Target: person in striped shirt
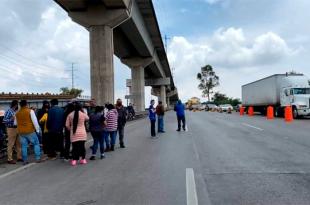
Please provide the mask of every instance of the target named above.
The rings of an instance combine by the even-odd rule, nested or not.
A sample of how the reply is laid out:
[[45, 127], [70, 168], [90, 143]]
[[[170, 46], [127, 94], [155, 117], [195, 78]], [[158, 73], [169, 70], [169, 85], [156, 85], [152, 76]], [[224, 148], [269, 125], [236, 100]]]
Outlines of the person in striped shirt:
[[85, 126], [85, 122], [89, 120], [89, 118], [87, 114], [86, 114], [82, 111], [82, 107], [79, 103], [75, 103], [75, 106], [74, 111], [69, 114], [66, 120], [66, 128], [71, 131], [70, 132], [70, 137], [72, 144], [72, 156], [73, 158], [70, 165], [75, 166], [77, 165], [77, 162], [80, 158], [80, 164], [87, 164], [87, 162], [85, 158], [86, 156], [85, 143], [87, 139], [87, 135]]
[[106, 130], [109, 137], [110, 135], [111, 140], [110, 141], [110, 150], [113, 151], [115, 151], [114, 150], [116, 139], [118, 124], [118, 113], [114, 106], [115, 105], [109, 104], [107, 107], [108, 111], [106, 117], [106, 121], [107, 125], [106, 126]]

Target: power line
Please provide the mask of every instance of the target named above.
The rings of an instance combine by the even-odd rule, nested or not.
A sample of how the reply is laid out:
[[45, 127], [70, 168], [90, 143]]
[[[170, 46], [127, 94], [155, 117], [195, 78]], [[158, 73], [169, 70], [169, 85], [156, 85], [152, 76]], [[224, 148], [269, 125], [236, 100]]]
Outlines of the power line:
[[0, 44], [1, 47], [4, 48], [14, 54], [23, 58], [24, 62], [26, 60], [34, 65], [41, 67], [42, 67], [54, 70], [63, 70], [60, 68], [56, 68], [45, 65], [44, 65], [41, 63], [34, 61], [31, 59], [23, 55], [8, 47], [2, 44]]
[[[31, 72], [33, 72], [34, 67], [35, 69], [35, 72], [41, 75], [43, 75], [50, 74], [46, 72], [46, 68], [44, 69], [45, 68], [40, 69], [36, 69], [39, 66], [35, 66], [35, 67], [28, 64], [23, 63], [15, 59], [10, 56], [7, 56], [3, 54], [0, 54], [1, 59], [9, 63], [9, 64], [13, 64], [21, 67], [30, 68]], [[53, 70], [48, 70], [51, 71]]]

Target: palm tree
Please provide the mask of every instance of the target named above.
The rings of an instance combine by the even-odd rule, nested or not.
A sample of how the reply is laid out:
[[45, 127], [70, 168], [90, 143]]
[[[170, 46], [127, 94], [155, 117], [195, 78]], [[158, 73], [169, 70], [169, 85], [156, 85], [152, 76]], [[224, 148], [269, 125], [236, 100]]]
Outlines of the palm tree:
[[198, 86], [199, 89], [202, 90], [202, 96], [208, 98], [208, 101], [210, 101], [210, 96], [213, 92], [213, 88], [214, 88], [217, 86], [219, 86], [219, 78], [214, 71], [212, 66], [211, 65], [207, 65], [201, 68], [201, 72], [197, 74], [197, 78], [200, 82], [200, 84]]

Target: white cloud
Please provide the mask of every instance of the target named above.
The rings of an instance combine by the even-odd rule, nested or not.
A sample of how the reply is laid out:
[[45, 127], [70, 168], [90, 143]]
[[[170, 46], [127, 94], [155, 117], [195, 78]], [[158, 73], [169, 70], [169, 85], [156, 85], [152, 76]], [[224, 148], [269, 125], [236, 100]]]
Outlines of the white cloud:
[[[175, 68], [175, 76], [180, 96], [184, 99], [191, 97], [194, 95], [199, 96], [201, 92], [197, 89], [198, 82], [196, 79], [196, 75], [200, 70], [201, 67], [207, 64], [211, 64], [221, 76], [222, 82], [229, 81], [229, 78], [235, 77], [238, 72], [242, 73], [255, 70], [258, 67], [262, 68], [271, 66], [280, 63], [282, 60], [294, 55], [295, 51], [289, 47], [283, 38], [272, 32], [268, 32], [258, 36], [253, 39], [247, 38], [241, 28], [238, 29], [232, 28], [225, 29], [221, 28], [214, 32], [213, 36], [204, 38], [193, 43], [184, 37], [174, 37], [169, 47], [169, 54], [168, 54], [171, 66]], [[228, 92], [228, 94], [235, 96], [241, 96], [237, 90]], [[233, 87], [228, 85], [228, 89]], [[240, 90], [236, 85], [236, 89]], [[226, 75], [228, 73], [231, 75]]]

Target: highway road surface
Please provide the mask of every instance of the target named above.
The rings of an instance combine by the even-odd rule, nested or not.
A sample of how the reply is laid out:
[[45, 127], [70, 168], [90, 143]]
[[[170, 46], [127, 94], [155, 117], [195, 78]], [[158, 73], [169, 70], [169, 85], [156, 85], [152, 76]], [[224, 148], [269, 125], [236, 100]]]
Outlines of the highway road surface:
[[297, 120], [290, 124], [285, 123], [283, 119], [268, 121], [262, 116], [251, 117], [207, 112], [187, 112], [188, 132], [176, 132], [176, 121], [174, 112], [166, 114], [166, 132], [151, 140], [148, 120], [144, 119], [129, 123], [126, 129], [127, 149], [118, 149], [112, 153], [107, 153], [107, 159], [92, 161], [86, 165], [74, 167], [59, 160], [46, 162], [41, 164], [33, 164], [4, 173], [0, 177], [0, 205], [89, 205], [98, 204], [116, 205], [120, 204], [129, 205], [224, 205], [285, 205], [289, 204], [300, 205], [310, 205], [310, 120]]

